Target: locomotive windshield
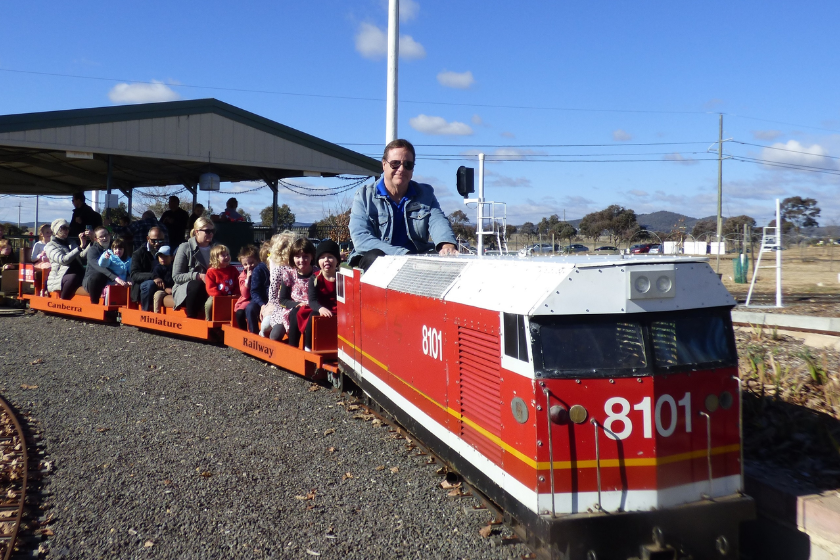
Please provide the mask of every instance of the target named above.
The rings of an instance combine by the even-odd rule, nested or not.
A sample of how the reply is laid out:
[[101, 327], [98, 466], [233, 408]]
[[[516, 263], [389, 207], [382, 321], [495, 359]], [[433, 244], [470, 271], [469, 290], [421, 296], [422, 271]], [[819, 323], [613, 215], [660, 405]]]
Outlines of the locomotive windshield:
[[737, 359], [729, 308], [630, 315], [544, 317], [531, 317], [534, 363], [538, 376], [549, 377], [598, 376], [605, 377], [635, 376], [713, 368], [736, 365]]

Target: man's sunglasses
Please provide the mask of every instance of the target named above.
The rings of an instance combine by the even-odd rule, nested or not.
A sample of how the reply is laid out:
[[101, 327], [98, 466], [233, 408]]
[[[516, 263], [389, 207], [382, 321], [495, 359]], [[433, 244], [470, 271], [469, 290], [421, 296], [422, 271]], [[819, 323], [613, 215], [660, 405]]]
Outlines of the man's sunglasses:
[[162, 239], [151, 239], [150, 237], [149, 242], [155, 244], [163, 243], [166, 240]]
[[401, 166], [410, 171], [414, 169], [415, 165], [415, 161], [407, 161], [394, 160], [387, 163], [393, 170], [397, 170]]

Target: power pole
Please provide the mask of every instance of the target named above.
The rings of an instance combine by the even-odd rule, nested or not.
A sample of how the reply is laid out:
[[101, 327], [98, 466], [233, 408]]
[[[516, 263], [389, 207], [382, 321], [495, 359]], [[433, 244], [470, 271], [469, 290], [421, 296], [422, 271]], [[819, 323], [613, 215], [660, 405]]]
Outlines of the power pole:
[[717, 257], [716, 272], [720, 274], [721, 233], [722, 235], [722, 165], [723, 157], [722, 153], [723, 131], [723, 115], [719, 114], [719, 121], [718, 164], [718, 182], [717, 205], [717, 229], [716, 227], [718, 249], [717, 250]]

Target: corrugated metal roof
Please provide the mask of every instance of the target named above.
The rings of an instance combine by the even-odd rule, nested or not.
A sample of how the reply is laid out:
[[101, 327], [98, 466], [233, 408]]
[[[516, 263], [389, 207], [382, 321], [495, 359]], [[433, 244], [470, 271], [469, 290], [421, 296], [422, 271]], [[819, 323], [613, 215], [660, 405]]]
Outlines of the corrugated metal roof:
[[[219, 174], [222, 181], [262, 180], [266, 181], [303, 176], [305, 172], [331, 176], [342, 174], [370, 176], [381, 174], [381, 163], [374, 159], [214, 99], [195, 100], [0, 116], [0, 192], [19, 194], [57, 194], [104, 188], [109, 156], [112, 160], [112, 187], [127, 189], [142, 186], [188, 185], [197, 183], [199, 174], [209, 171]], [[68, 158], [67, 151], [93, 154], [91, 159]]]

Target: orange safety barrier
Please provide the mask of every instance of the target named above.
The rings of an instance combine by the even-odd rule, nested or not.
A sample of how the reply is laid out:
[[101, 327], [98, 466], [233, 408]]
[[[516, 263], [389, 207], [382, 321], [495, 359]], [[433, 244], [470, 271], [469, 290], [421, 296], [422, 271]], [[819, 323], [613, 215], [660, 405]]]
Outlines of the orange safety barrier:
[[237, 298], [226, 296], [218, 296], [214, 298], [211, 320], [189, 318], [183, 308], [178, 310], [172, 309], [172, 296], [167, 296], [164, 300], [164, 304], [159, 313], [142, 311], [134, 301], [119, 310], [122, 324], [145, 329], [160, 331], [187, 337], [205, 340], [216, 339], [219, 334], [218, 329], [232, 320], [233, 314], [232, 308]]
[[128, 287], [113, 285], [105, 288], [98, 304], [91, 304], [89, 294], [82, 288], [78, 289], [71, 300], [61, 300], [58, 292], [52, 292], [45, 296], [31, 294], [24, 296], [29, 300], [30, 308], [50, 313], [55, 313], [74, 317], [107, 322], [115, 322], [117, 311], [128, 302]]
[[299, 347], [293, 347], [282, 341], [274, 341], [240, 329], [233, 323], [222, 326], [225, 345], [266, 361], [288, 371], [312, 380], [318, 380], [326, 377], [327, 372], [337, 373], [337, 322], [336, 317], [329, 318], [313, 316], [313, 350], [308, 352]]

